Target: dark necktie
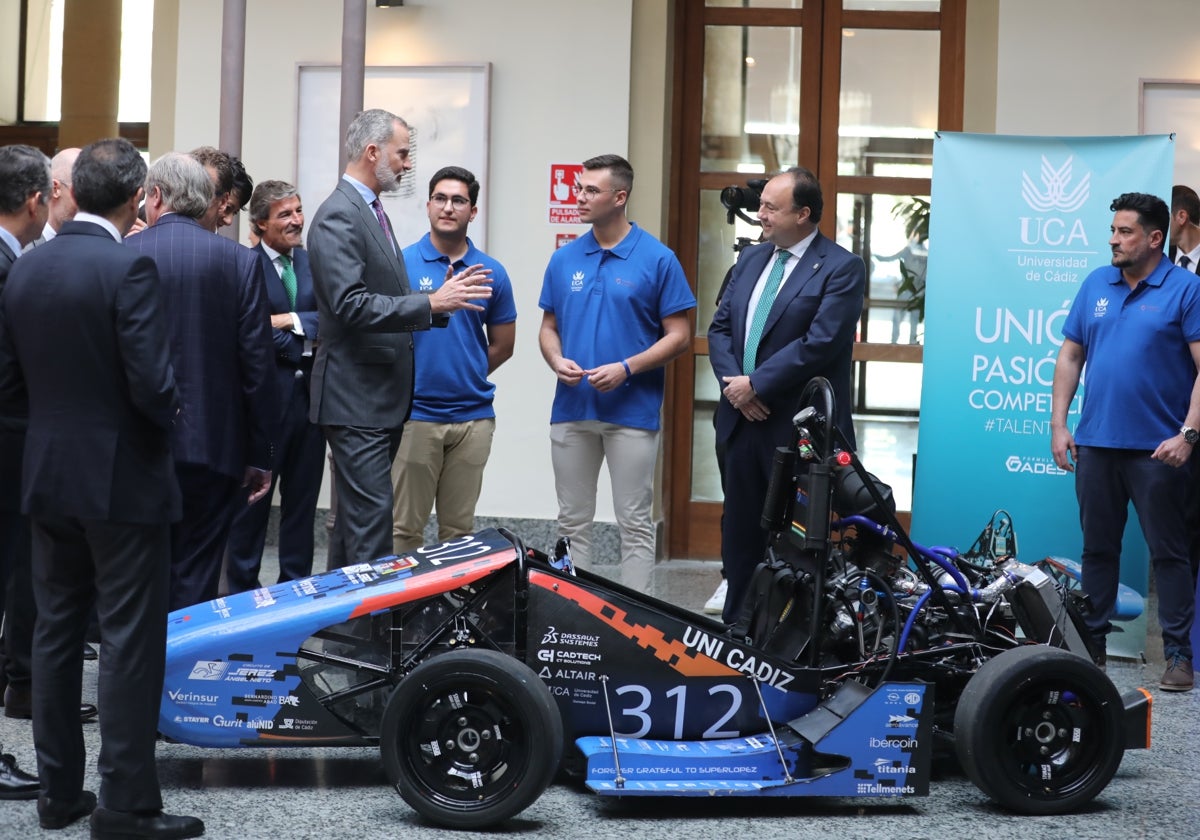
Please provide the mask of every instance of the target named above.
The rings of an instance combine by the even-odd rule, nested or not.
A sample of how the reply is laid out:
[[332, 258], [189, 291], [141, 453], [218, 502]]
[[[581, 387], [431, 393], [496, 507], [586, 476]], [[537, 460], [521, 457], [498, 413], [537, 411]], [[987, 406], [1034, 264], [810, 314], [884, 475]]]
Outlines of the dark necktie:
[[395, 252], [395, 245], [389, 224], [383, 210], [380, 199], [376, 197], [371, 205], [388, 242]]
[[756, 306], [746, 337], [743, 360], [743, 373], [748, 376], [755, 370], [758, 347], [768, 316], [784, 277], [786, 263], [791, 255], [789, 251], [780, 249], [776, 252], [777, 258], [771, 270]]
[[1178, 258], [1178, 265], [1186, 270], [1187, 270], [1190, 264], [1190, 259], [1188, 255], [1184, 254]]
[[289, 307], [294, 310], [297, 290], [297, 281], [291, 258], [289, 256], [281, 254], [279, 257], [281, 268], [280, 278], [288, 296], [289, 303]]

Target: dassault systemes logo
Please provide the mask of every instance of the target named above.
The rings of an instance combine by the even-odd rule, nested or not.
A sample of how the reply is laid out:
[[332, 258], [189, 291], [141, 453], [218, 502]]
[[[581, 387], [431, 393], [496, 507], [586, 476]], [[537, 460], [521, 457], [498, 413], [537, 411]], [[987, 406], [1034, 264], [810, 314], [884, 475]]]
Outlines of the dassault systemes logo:
[[1042, 188], [1037, 187], [1027, 172], [1022, 171], [1022, 197], [1033, 210], [1040, 212], [1056, 210], [1066, 213], [1077, 211], [1088, 199], [1090, 191], [1090, 173], [1085, 174], [1079, 182], [1071, 189], [1070, 184], [1072, 177], [1073, 154], [1056, 170], [1046, 157], [1042, 156], [1041, 174]]

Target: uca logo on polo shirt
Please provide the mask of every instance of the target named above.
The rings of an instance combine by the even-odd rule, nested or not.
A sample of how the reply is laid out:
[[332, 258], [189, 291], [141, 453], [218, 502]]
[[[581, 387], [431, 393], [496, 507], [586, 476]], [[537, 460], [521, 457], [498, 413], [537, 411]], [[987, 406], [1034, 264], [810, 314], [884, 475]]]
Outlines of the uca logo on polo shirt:
[[571, 287], [572, 291], [581, 291], [583, 287], [583, 282], [585, 278], [584, 272], [578, 271], [573, 274], [571, 282]]
[[1108, 299], [1102, 297], [1097, 300], [1094, 309], [1094, 318], [1102, 318], [1107, 314], [1107, 310], [1109, 303]]
[[433, 290], [433, 279], [427, 276], [422, 276], [418, 282], [418, 289], [422, 292], [429, 292]]

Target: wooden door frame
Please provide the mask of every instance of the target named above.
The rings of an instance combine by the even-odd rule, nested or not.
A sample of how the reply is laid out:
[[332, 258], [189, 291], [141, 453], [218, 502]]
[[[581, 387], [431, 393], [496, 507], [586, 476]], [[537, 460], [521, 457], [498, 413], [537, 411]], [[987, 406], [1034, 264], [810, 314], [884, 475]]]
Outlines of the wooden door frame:
[[[930, 179], [837, 175], [839, 104], [842, 28], [940, 30], [938, 130], [961, 130], [963, 117], [966, 0], [942, 0], [940, 12], [843, 12], [840, 0], [806, 0], [802, 10], [706, 6], [697, 0], [675, 4], [672, 118], [671, 207], [666, 234], [696, 289], [699, 247], [700, 198], [702, 191], [717, 190], [746, 179], [743, 173], [702, 171], [698, 138], [703, 112], [704, 40], [706, 25], [802, 27], [799, 163], [816, 161], [815, 172], [825, 195], [836, 197], [840, 191], [859, 194], [928, 195]], [[697, 334], [696, 312], [692, 312], [692, 348], [672, 363], [668, 372], [664, 451], [663, 490], [666, 542], [668, 557], [707, 557], [719, 554], [721, 503], [691, 500], [696, 355], [707, 355], [707, 338]], [[854, 360], [921, 362], [921, 348], [861, 342], [854, 347]], [[820, 224], [825, 236], [836, 237], [834, 213]]]

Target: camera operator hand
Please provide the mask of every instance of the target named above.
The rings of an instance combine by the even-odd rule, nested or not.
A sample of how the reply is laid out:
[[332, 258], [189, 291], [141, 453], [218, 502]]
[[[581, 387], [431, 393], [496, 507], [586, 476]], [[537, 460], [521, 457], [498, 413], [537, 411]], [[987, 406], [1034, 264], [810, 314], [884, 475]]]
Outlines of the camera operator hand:
[[722, 391], [723, 395], [747, 420], [754, 421], [764, 420], [769, 416], [770, 411], [766, 404], [758, 397], [752, 386], [748, 375], [721, 377], [726, 384]]

